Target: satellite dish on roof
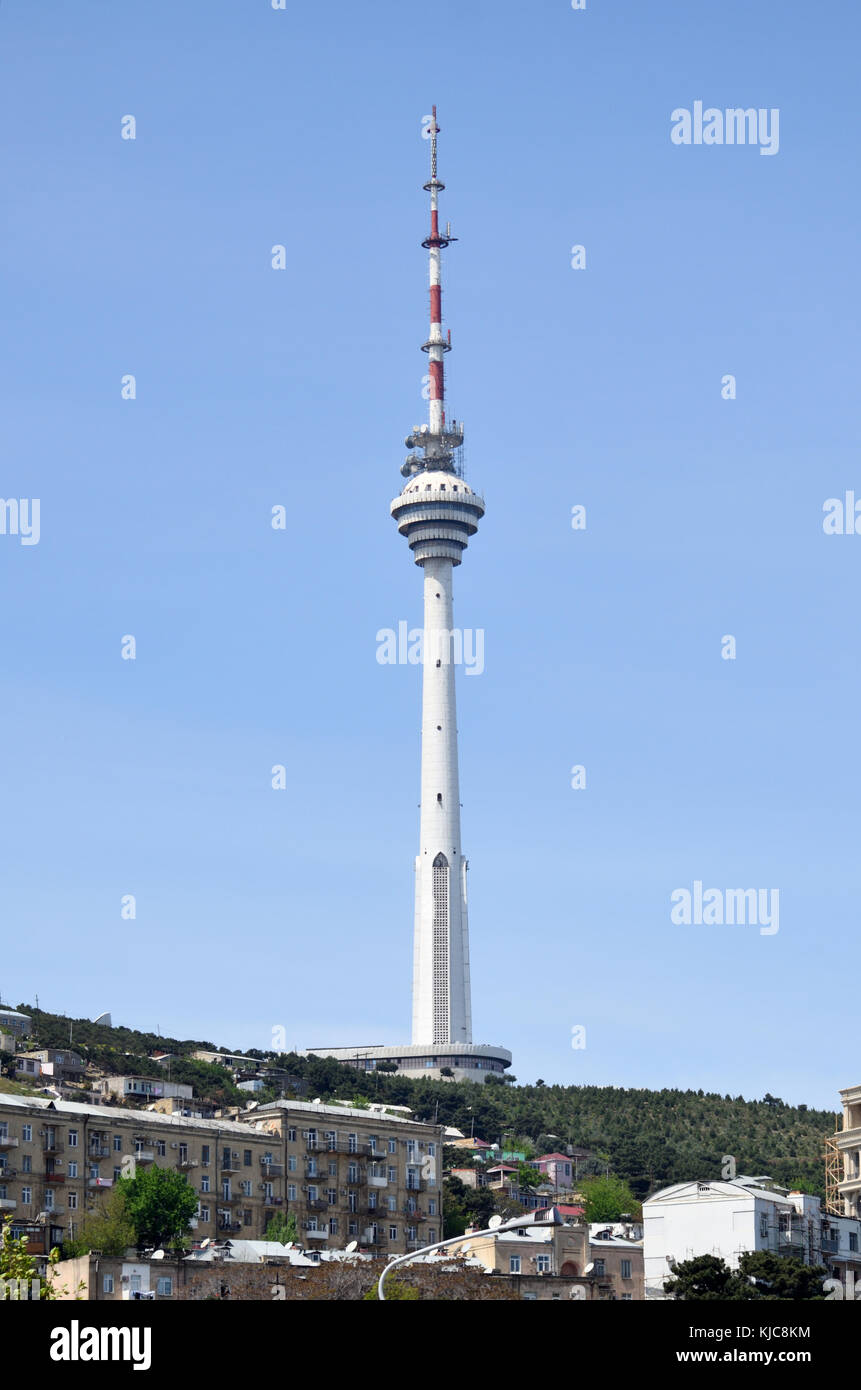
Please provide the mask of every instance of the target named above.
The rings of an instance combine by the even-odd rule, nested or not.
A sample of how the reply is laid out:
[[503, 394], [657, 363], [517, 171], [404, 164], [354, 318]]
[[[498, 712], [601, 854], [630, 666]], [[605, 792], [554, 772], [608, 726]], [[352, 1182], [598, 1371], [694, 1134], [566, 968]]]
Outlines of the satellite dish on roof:
[[347, 1246], [344, 1253], [354, 1253], [358, 1248], [358, 1241], [352, 1240]]
[[315, 1105], [317, 1105], [321, 1104], [321, 1098], [317, 1097], [319, 1098], [314, 1098], [314, 1099], [311, 1103]]
[[589, 1262], [584, 1269], [584, 1274], [588, 1275], [594, 1272], [595, 1267], [594, 1262]]
[[496, 1230], [502, 1223], [502, 1216], [496, 1212], [490, 1219], [488, 1223], [489, 1229]]
[[154, 1260], [161, 1259], [165, 1259], [165, 1251], [162, 1249], [157, 1249], [153, 1251], [151, 1258]]

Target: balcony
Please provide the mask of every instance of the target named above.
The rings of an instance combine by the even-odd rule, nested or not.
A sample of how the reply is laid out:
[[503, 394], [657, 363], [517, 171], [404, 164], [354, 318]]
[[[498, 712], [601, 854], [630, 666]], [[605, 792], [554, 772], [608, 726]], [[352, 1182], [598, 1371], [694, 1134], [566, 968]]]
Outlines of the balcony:
[[222, 1172], [238, 1172], [241, 1167], [240, 1156], [238, 1152], [234, 1152], [228, 1157], [226, 1153], [222, 1157], [222, 1161], [220, 1166]]
[[222, 1231], [236, 1233], [242, 1229], [240, 1221], [229, 1221], [227, 1222], [219, 1222], [217, 1230]]
[[88, 1153], [89, 1158], [99, 1160], [110, 1155], [111, 1150], [109, 1145], [101, 1144], [98, 1144], [89, 1146]]
[[283, 1205], [284, 1201], [283, 1197], [268, 1196], [264, 1198], [264, 1205], [267, 1207], [279, 1207]]
[[378, 1174], [373, 1174], [369, 1172], [367, 1180], [369, 1185], [375, 1187], [380, 1188], [388, 1186], [388, 1180], [387, 1176]]
[[[48, 1134], [43, 1138], [42, 1149], [44, 1153], [57, 1153], [64, 1152], [65, 1147], [64, 1144], [58, 1137]], [[18, 1142], [16, 1139], [13, 1143], [17, 1146]]]
[[63, 1184], [66, 1180], [66, 1173], [51, 1172], [45, 1174], [45, 1182], [49, 1184]]
[[345, 1181], [348, 1186], [352, 1186], [363, 1185], [367, 1183], [367, 1176], [363, 1169], [359, 1169], [356, 1175], [352, 1176], [348, 1174]]
[[406, 1241], [406, 1250], [409, 1252], [418, 1250], [424, 1248], [426, 1242], [418, 1239], [410, 1239]]
[[839, 1252], [839, 1237], [835, 1236], [827, 1236], [823, 1235], [821, 1239], [821, 1248], [823, 1254], [835, 1254]]
[[113, 1178], [106, 1178], [97, 1177], [88, 1179], [88, 1187], [91, 1189], [107, 1189], [112, 1188], [114, 1182]]
[[181, 1158], [177, 1162], [176, 1166], [178, 1170], [183, 1171], [192, 1170], [200, 1166], [198, 1160], [187, 1158], [189, 1157]]
[[321, 1199], [306, 1199], [306, 1208], [310, 1211], [322, 1211], [328, 1209], [328, 1201]]
[[49, 1224], [54, 1224], [52, 1219], [65, 1213], [65, 1207], [58, 1205], [54, 1205], [53, 1207], [45, 1208], [44, 1211], [48, 1219]]
[[0, 1166], [0, 1183], [16, 1178], [18, 1175], [18, 1170], [14, 1168]]
[[10, 1137], [8, 1134], [0, 1134], [0, 1150], [8, 1150], [19, 1146], [19, 1139]]
[[327, 1228], [319, 1229], [320, 1228], [313, 1229], [303, 1225], [303, 1232], [306, 1239], [313, 1240], [328, 1241], [329, 1232]]
[[17, 1205], [17, 1200], [12, 1198], [2, 1197], [4, 1198], [0, 1198], [0, 1210], [8, 1210], [10, 1211], [15, 1209]]
[[151, 1163], [155, 1161], [156, 1154], [153, 1149], [146, 1148], [136, 1149], [134, 1156], [136, 1161], [142, 1163]]
[[266, 1176], [275, 1177], [282, 1177], [284, 1171], [283, 1164], [261, 1158], [260, 1164]]

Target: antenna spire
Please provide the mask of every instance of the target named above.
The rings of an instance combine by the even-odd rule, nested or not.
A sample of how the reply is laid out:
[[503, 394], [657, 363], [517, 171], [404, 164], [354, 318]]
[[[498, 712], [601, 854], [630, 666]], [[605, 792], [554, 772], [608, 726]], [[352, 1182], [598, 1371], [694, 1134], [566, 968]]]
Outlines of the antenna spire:
[[425, 453], [409, 455], [400, 471], [405, 476], [427, 469], [451, 472], [457, 471], [453, 456], [463, 443], [463, 427], [456, 420], [446, 423], [444, 356], [451, 349], [450, 330], [444, 335], [442, 327], [441, 280], [441, 251], [454, 241], [448, 222], [444, 234], [439, 229], [438, 195], [446, 187], [437, 175], [437, 138], [439, 131], [436, 106], [433, 105], [429, 128], [431, 177], [423, 186], [430, 194], [430, 231], [422, 244], [429, 254], [430, 320], [428, 340], [421, 347], [429, 357], [429, 408], [427, 425], [414, 430], [405, 441], [408, 448], [421, 448]]

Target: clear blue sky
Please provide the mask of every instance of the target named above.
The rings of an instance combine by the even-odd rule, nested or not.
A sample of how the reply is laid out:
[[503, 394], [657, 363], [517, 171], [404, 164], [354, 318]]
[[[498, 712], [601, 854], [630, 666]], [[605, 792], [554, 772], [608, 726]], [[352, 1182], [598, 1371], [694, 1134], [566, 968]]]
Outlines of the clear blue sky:
[[[278, 1024], [291, 1044], [393, 1042], [408, 1038], [414, 856], [418, 840], [419, 670], [376, 663], [376, 630], [420, 621], [421, 577], [388, 514], [409, 427], [422, 418], [426, 287], [423, 115], [438, 103], [444, 214], [460, 239], [444, 259], [450, 405], [467, 423], [466, 476], [487, 495], [487, 517], [455, 577], [458, 624], [486, 630], [486, 672], [458, 679], [464, 847], [469, 857], [475, 1039], [509, 1045], [519, 1080], [690, 1087], [830, 1105], [858, 1076], [859, 636], [857, 601], [861, 537], [823, 535], [822, 502], [861, 485], [858, 457], [857, 82], [861, 20], [852, 2], [593, 0], [578, 14], [567, 1], [293, 4], [277, 13], [267, 0], [160, 0], [42, 5], [5, 0], [0, 11], [4, 202], [3, 495], [41, 499], [40, 544], [0, 536], [3, 746], [2, 997], [63, 1011], [239, 1046], [267, 1047]], [[780, 150], [672, 145], [669, 114], [694, 103], [780, 109]], [[669, 894], [698, 880], [709, 886], [780, 889], [780, 930], [673, 925]], [[270, 269], [272, 244], [287, 244], [287, 271]], [[587, 531], [571, 532], [573, 504], [588, 506]], [[137, 401], [120, 400], [122, 374], [136, 374]], [[121, 895], [137, 896], [137, 920], [120, 920]], [[120, 660], [122, 635], [136, 635], [137, 661]], [[570, 269], [572, 244], [587, 246], [587, 270]], [[274, 763], [287, 766], [288, 790], [270, 789]], [[587, 766], [587, 790], [570, 789], [573, 763]], [[737, 660], [721, 660], [722, 635], [737, 637]], [[737, 376], [737, 400], [721, 399], [723, 374]], [[268, 525], [277, 503], [287, 506], [286, 532]], [[137, 119], [136, 141], [119, 138], [125, 114]], [[587, 1027], [586, 1050], [571, 1050], [573, 1026]]]

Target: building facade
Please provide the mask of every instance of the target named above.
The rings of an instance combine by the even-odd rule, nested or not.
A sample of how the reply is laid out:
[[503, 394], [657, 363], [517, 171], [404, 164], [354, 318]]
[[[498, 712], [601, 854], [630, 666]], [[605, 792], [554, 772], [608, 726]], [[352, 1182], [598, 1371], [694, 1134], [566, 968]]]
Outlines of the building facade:
[[861, 1223], [857, 1218], [833, 1216], [822, 1211], [819, 1197], [777, 1188], [766, 1178], [739, 1177], [734, 1180], [680, 1183], [658, 1192], [643, 1204], [646, 1297], [664, 1298], [663, 1284], [671, 1275], [671, 1265], [702, 1255], [715, 1255], [735, 1270], [744, 1252], [761, 1251], [798, 1258], [807, 1264], [824, 1266], [831, 1277], [839, 1280], [847, 1298], [852, 1298], [861, 1268]]
[[839, 1192], [845, 1215], [861, 1218], [861, 1085], [841, 1090], [842, 1112], [842, 1129], [836, 1137], [836, 1144], [842, 1168], [842, 1177], [839, 1183]]

